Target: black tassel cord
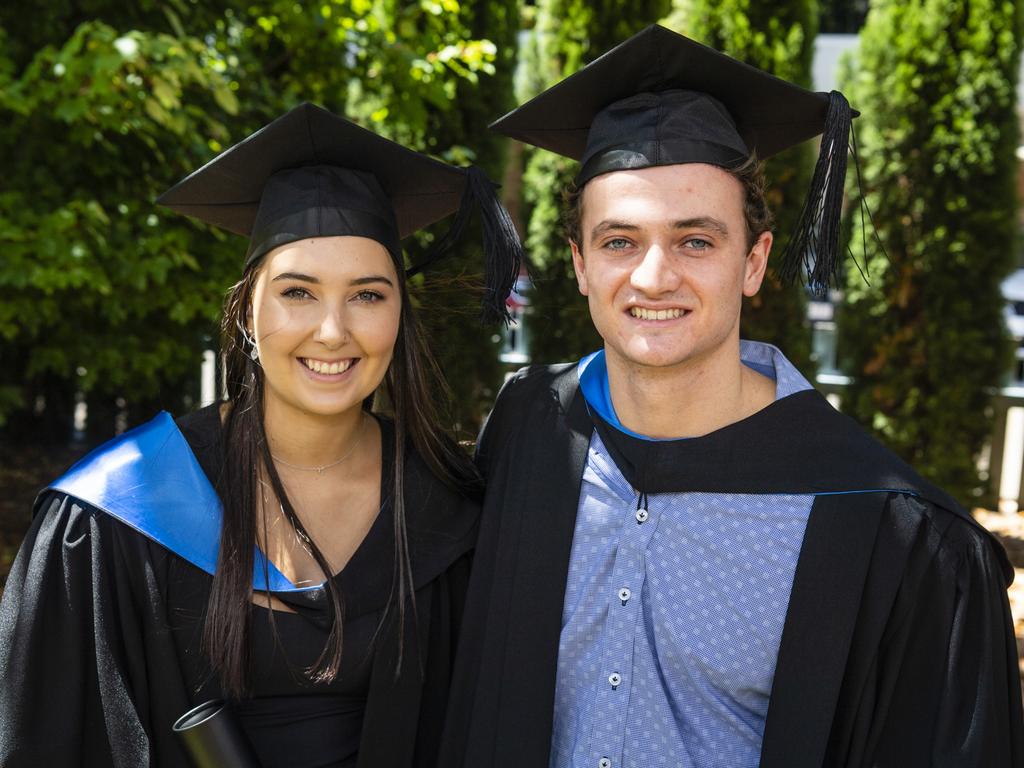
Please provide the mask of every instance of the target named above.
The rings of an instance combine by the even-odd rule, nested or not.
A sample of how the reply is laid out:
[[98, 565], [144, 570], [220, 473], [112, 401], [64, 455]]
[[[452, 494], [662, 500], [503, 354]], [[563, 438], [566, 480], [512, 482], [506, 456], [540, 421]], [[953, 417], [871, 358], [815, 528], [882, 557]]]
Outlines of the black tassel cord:
[[506, 302], [519, 275], [523, 257], [522, 245], [511, 217], [496, 195], [495, 187], [482, 170], [473, 166], [466, 169], [466, 183], [459, 209], [449, 229], [424, 260], [407, 271], [408, 276], [415, 275], [431, 266], [450, 252], [458, 242], [475, 208], [479, 210], [485, 258], [485, 292], [481, 308], [481, 320], [486, 324], [508, 323], [512, 320]]
[[837, 283], [841, 264], [839, 245], [843, 197], [849, 147], [849, 138], [852, 122], [852, 111], [846, 98], [836, 90], [829, 93], [829, 100], [819, 154], [808, 193], [798, 221], [781, 257], [780, 276], [790, 283], [806, 275], [808, 286], [819, 296], [825, 296], [830, 286]]

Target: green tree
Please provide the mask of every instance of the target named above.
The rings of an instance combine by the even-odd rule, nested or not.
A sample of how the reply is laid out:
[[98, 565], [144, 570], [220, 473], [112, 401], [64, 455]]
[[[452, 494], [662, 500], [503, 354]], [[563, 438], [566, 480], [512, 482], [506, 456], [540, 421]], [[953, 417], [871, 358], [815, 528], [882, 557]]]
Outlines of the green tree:
[[[453, 391], [448, 410], [465, 438], [475, 437], [482, 415], [488, 412], [503, 378], [499, 359], [500, 329], [481, 325], [478, 319], [481, 294], [465, 288], [482, 282], [483, 262], [479, 236], [468, 234], [455, 253], [446, 258], [438, 278], [427, 274], [415, 293], [434, 353]], [[508, 141], [487, 129], [490, 122], [513, 106], [512, 83], [516, 60], [516, 37], [520, 29], [519, 0], [470, 0], [461, 4], [458, 15], [462, 39], [486, 40], [487, 63], [456, 81], [450, 110], [432, 112], [426, 128], [430, 151], [457, 165], [473, 164], [485, 171], [492, 180], [501, 180], [505, 166]]]
[[[298, 99], [311, 97], [341, 111], [379, 133], [457, 165], [477, 164], [492, 178], [500, 180], [506, 142], [487, 131], [488, 122], [510, 106], [512, 73], [515, 65], [515, 38], [519, 28], [517, 1], [447, 0], [393, 0], [374, 5], [368, 14], [357, 20], [336, 11], [325, 18], [336, 27], [301, 49], [302, 62], [291, 41], [305, 38], [294, 27], [307, 23], [307, 12], [290, 2], [281, 2], [268, 23], [252, 25], [251, 19], [240, 26], [261, 50], [287, 52], [287, 58], [271, 54], [270, 59], [283, 62], [278, 81]], [[412, 281], [412, 292], [435, 356], [451, 387], [448, 412], [465, 437], [474, 435], [500, 384], [501, 371], [498, 359], [499, 330], [478, 323], [480, 292], [473, 289], [482, 276], [483, 262], [477, 234], [473, 230], [465, 235], [458, 249], [427, 274]], [[446, 219], [405, 244], [411, 262], [415, 263], [451, 223]], [[328, 59], [342, 55], [337, 41], [345, 41], [344, 50], [358, 50], [349, 68], [333, 68], [339, 74], [311, 80], [309, 72], [328, 68]]]
[[50, 413], [65, 417], [74, 388], [111, 395], [130, 392], [137, 401], [153, 399], [165, 383], [179, 388], [194, 369], [203, 332], [210, 327], [218, 295], [227, 281], [229, 263], [221, 249], [195, 247], [192, 230], [166, 225], [151, 201], [173, 170], [192, 164], [203, 149], [198, 137], [227, 139], [223, 117], [237, 109], [226, 80], [202, 62], [205, 45], [195, 38], [118, 30], [99, 20], [78, 25], [67, 38], [42, 47], [20, 68], [9, 58], [3, 67], [8, 77], [0, 93], [4, 126], [0, 142], [7, 182], [0, 194], [0, 241], [3, 245], [0, 279], [6, 298], [0, 305], [0, 337], [3, 341], [0, 416], [19, 405], [33, 405], [31, 395], [46, 395]]
[[46, 398], [41, 419], [64, 431], [75, 391], [87, 391], [93, 416], [117, 398], [127, 398], [133, 422], [148, 416], [157, 401], [175, 411], [195, 385], [200, 352], [214, 334], [223, 291], [239, 276], [243, 241], [155, 208], [153, 199], [182, 175], [299, 101], [310, 99], [355, 116], [371, 128], [432, 152], [425, 135], [456, 104], [456, 86], [494, 68], [494, 45], [466, 34], [461, 5], [454, 0], [403, 3], [339, 0], [307, 5], [277, 0], [212, 4], [190, 0], [149, 0], [128, 4], [84, 0], [80, 3], [54, 3], [38, 16], [9, 5], [0, 10], [0, 151], [6, 178], [0, 193], [0, 284], [7, 295], [0, 307], [0, 419], [13, 418], [19, 430], [40, 433], [39, 396]]
[[[600, 346], [600, 340], [591, 324], [586, 302], [578, 293], [568, 246], [561, 227], [562, 193], [577, 171], [577, 163], [548, 152], [528, 151], [523, 182], [528, 224], [526, 242], [534, 285], [530, 293], [531, 355], [536, 362], [576, 359]], [[585, 2], [581, 0], [539, 0], [537, 7], [536, 23], [526, 53], [530, 69], [523, 77], [517, 98], [522, 101], [578, 70], [587, 63], [666, 14], [670, 4], [669, 0], [630, 0], [626, 2]]]
[[820, 32], [824, 34], [857, 34], [864, 23], [868, 10], [869, 0], [822, 0], [821, 5]]
[[[781, 0], [774, 2], [759, 0], [678, 0], [673, 13], [665, 22], [668, 26], [742, 61], [803, 87], [810, 87], [818, 14], [818, 0]], [[772, 343], [780, 347], [795, 364], [807, 373], [814, 373], [810, 357], [810, 337], [806, 314], [806, 294], [801, 286], [784, 284], [777, 276], [774, 258], [770, 263], [761, 292], [744, 303], [741, 330], [743, 337]], [[813, 167], [813, 145], [806, 143], [766, 160], [766, 174], [769, 182], [768, 199], [776, 218], [774, 254], [780, 255], [800, 213]]]
[[[1005, 0], [880, 0], [874, 3], [863, 31], [858, 62], [846, 88], [863, 116], [856, 123], [864, 190], [883, 250], [854, 236], [852, 248], [870, 278], [867, 284], [856, 271], [850, 273], [840, 327], [846, 369], [855, 379], [843, 406], [904, 458], [967, 503], [977, 491], [976, 457], [988, 433], [987, 409], [990, 390], [1007, 370], [1008, 360], [999, 283], [1012, 266], [1014, 254], [1018, 123], [1015, 106], [1021, 23], [1019, 5]], [[858, 204], [849, 207], [856, 218]]]

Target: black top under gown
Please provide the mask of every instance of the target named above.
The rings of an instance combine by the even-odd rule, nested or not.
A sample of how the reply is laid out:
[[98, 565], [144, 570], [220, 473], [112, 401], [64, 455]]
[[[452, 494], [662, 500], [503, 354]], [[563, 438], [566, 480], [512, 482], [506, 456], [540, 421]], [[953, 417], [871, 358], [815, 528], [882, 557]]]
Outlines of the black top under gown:
[[[376, 612], [347, 618], [343, 626], [343, 654], [339, 673], [332, 682], [315, 684], [304, 675], [302, 670], [314, 666], [327, 642], [329, 632], [312, 616], [259, 606], [253, 613], [251, 644], [253, 663], [252, 696], [232, 707], [259, 756], [263, 768], [343, 768], [356, 765], [370, 679], [372, 640], [380, 618]], [[350, 585], [352, 593], [359, 595], [361, 586], [372, 582], [374, 572], [391, 561], [391, 506], [387, 490], [392, 482], [394, 437], [391, 422], [382, 421], [381, 510], [345, 568], [333, 577]], [[196, 436], [219, 434], [220, 418], [216, 408], [208, 408], [180, 421], [186, 437], [193, 434], [193, 450], [208, 476], [215, 477], [220, 470], [220, 445], [203, 444]]]
[[355, 766], [370, 679], [370, 646], [375, 626], [370, 615], [345, 624], [344, 649], [340, 673], [331, 684], [313, 684], [302, 676], [301, 669], [315, 663], [327, 640], [327, 634], [297, 614], [274, 611], [276, 643], [269, 610], [261, 607], [254, 614], [252, 644], [255, 662], [252, 698], [235, 705], [235, 712], [259, 755], [264, 768], [292, 766]]
[[[0, 766], [189, 766], [171, 725], [184, 711], [222, 694], [201, 651], [200, 640], [212, 576], [107, 514], [74, 497], [50, 490], [39, 497], [32, 525], [12, 569], [0, 607]], [[382, 420], [383, 450], [382, 510], [345, 568], [336, 577], [345, 605], [344, 642], [340, 673], [330, 685], [313, 684], [301, 674], [323, 650], [330, 618], [324, 589], [276, 594], [294, 613], [253, 605], [251, 641], [255, 666], [250, 699], [233, 704], [265, 767], [278, 766], [434, 767], [478, 516], [477, 502], [439, 483], [412, 449], [407, 452], [405, 472], [406, 524], [416, 597], [415, 619], [405, 621], [402, 667], [398, 668], [397, 611], [383, 612], [390, 596], [394, 543], [390, 504], [392, 424]], [[179, 427], [207, 477], [215, 479], [220, 470], [220, 420], [215, 406], [179, 420]], [[273, 616], [277, 641], [269, 625]]]

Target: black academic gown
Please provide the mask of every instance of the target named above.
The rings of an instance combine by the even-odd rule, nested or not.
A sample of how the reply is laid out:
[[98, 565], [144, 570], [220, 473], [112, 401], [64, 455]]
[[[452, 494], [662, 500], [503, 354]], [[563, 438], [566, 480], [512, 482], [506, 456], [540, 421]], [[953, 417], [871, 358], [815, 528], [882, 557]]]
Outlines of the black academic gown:
[[[93, 506], [61, 493], [47, 492], [38, 499], [34, 519], [9, 576], [0, 609], [0, 765], [9, 768], [60, 768], [64, 766], [190, 766], [171, 725], [191, 707], [221, 695], [200, 651], [200, 637], [212, 576]], [[403, 665], [396, 681], [397, 623], [387, 622], [372, 651], [370, 680], [360, 740], [358, 767], [434, 766], [454, 653], [454, 642], [461, 615], [478, 515], [478, 504], [442, 486], [412, 450], [407, 455], [405, 482], [407, 527], [416, 593], [416, 620], [407, 612]], [[380, 563], [362, 563], [359, 572], [376, 574], [368, 583], [350, 583], [343, 570], [338, 577], [346, 605], [346, 622], [378, 618], [390, 592], [393, 549], [393, 526], [379, 520], [350, 562], [371, 557]], [[219, 419], [192, 417], [182, 423], [182, 431], [207, 476], [216, 476], [219, 459]], [[326, 607], [313, 602], [294, 607], [312, 621], [327, 619]]]
[[[762, 768], [965, 766], [992, 768], [1024, 765], [1024, 736], [1016, 647], [1005, 589], [1014, 574], [1000, 545], [949, 497], [923, 480], [812, 390], [785, 397], [750, 418], [701, 438], [672, 442], [675, 452], [659, 453], [662, 444], [639, 440], [653, 478], [674, 475], [672, 490], [741, 493], [816, 493], [795, 574], [765, 727]], [[445, 768], [548, 766], [562, 609], [583, 468], [594, 425], [577, 382], [574, 365], [521, 372], [506, 385], [483, 432], [477, 458], [488, 485], [442, 754]]]

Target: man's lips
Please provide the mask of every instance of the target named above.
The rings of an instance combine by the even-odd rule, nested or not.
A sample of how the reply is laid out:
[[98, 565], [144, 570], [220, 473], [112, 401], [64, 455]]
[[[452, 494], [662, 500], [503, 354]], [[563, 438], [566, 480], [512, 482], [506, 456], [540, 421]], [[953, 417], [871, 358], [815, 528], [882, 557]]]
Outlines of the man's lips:
[[676, 319], [689, 313], [689, 310], [678, 308], [671, 308], [657, 309], [634, 306], [627, 310], [631, 316], [637, 319], [644, 320], [669, 320]]

